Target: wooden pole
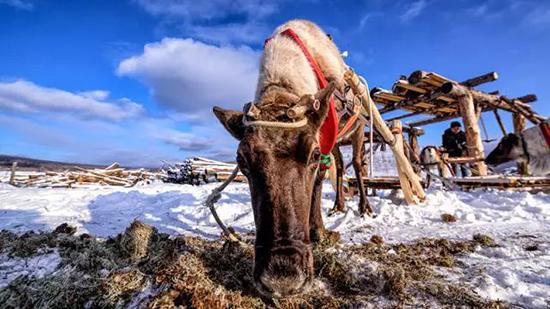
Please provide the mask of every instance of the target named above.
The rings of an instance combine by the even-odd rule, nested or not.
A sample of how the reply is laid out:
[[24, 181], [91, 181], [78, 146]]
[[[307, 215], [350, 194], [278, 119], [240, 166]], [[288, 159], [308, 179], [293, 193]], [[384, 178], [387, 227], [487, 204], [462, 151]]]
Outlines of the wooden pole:
[[[485, 158], [484, 149], [478, 125], [478, 119], [476, 115], [476, 106], [474, 105], [474, 101], [471, 90], [464, 86], [455, 84], [448, 86], [449, 82], [443, 86], [447, 86], [443, 91], [456, 97], [465, 128], [467, 147], [467, 154], [472, 157], [479, 158]], [[474, 169], [473, 173], [477, 176], [487, 176], [487, 168], [484, 162], [477, 162], [473, 163]]]
[[503, 136], [505, 136], [507, 135], [507, 131], [505, 126], [499, 113], [497, 109], [496, 109], [494, 110], [493, 110], [495, 117], [503, 134]]
[[[360, 96], [363, 106], [362, 113], [365, 113], [372, 118], [373, 124], [382, 137], [390, 146], [395, 157], [398, 168], [400, 181], [403, 187], [410, 187], [411, 191], [414, 196], [410, 196], [406, 197], [406, 203], [415, 204], [421, 201], [425, 200], [425, 194], [418, 176], [414, 171], [409, 161], [406, 157], [403, 150], [403, 140], [395, 137], [393, 132], [388, 127], [382, 118], [375, 104], [371, 99], [366, 86], [360, 82], [359, 78], [351, 69], [345, 72], [344, 77], [345, 81], [351, 88], [355, 95]], [[394, 126], [398, 128], [400, 135], [402, 131], [402, 126], [400, 120], [394, 120]], [[367, 121], [365, 118], [362, 114], [362, 120]], [[372, 130], [375, 128], [369, 128]]]
[[17, 161], [16, 161], [12, 163], [10, 176], [9, 181], [9, 182], [11, 185], [15, 185], [15, 174], [17, 167]]
[[[417, 204], [419, 201], [415, 193], [407, 174], [406, 170], [403, 166], [398, 163], [397, 166], [398, 174], [400, 183], [404, 196], [405, 202], [408, 204]], [[402, 131], [402, 126], [400, 121], [395, 120], [390, 123], [391, 130], [394, 136], [394, 144], [391, 149], [394, 150], [394, 154], [399, 151], [403, 155], [405, 155], [404, 142]]]
[[537, 96], [534, 94], [529, 94], [521, 97], [516, 98], [516, 100], [518, 100], [524, 103], [531, 103], [537, 101]]
[[[414, 163], [419, 164], [420, 162], [418, 158], [420, 158], [420, 146], [418, 143], [418, 136], [413, 132], [409, 132], [408, 135], [409, 139], [409, 143], [407, 149], [408, 154], [409, 152], [409, 160]], [[421, 174], [419, 173], [423, 170], [419, 168], [415, 168], [416, 174]]]
[[[514, 133], [517, 134], [521, 134], [522, 131], [525, 130], [526, 122], [526, 118], [522, 115], [519, 113], [513, 113], [512, 116], [514, 129]], [[517, 164], [518, 172], [521, 175], [529, 175], [530, 173], [528, 165], [526, 162], [521, 162]]]
[[[413, 132], [409, 132], [408, 135], [408, 140], [411, 151], [418, 156], [420, 155], [420, 148], [417, 135]], [[412, 158], [414, 158], [417, 156], [411, 155]]]
[[460, 83], [463, 85], [469, 87], [474, 87], [485, 83], [494, 81], [498, 79], [498, 74], [495, 72], [491, 72], [486, 74], [472, 78], [469, 79]]

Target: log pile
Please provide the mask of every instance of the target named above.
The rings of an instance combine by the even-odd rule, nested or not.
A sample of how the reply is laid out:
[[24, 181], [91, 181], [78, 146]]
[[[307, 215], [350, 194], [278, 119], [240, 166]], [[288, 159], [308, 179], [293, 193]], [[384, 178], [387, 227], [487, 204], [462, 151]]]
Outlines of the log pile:
[[[224, 181], [231, 176], [232, 171], [236, 168], [236, 164], [232, 163], [227, 163], [200, 157], [195, 157], [186, 160], [182, 163], [169, 164], [165, 162], [163, 169], [165, 176], [163, 180], [166, 182], [172, 183], [198, 185], [213, 182]], [[234, 181], [242, 182], [247, 181], [243, 174], [239, 172]]]
[[144, 169], [130, 170], [120, 167], [118, 163], [114, 163], [103, 169], [98, 168], [90, 169], [86, 169], [76, 166], [71, 170], [60, 172], [49, 171], [42, 173], [23, 175], [17, 175], [14, 170], [12, 178], [10, 176], [10, 183], [15, 186], [22, 187], [57, 188], [69, 188], [88, 185], [102, 185], [131, 187], [139, 183], [149, 183], [154, 180], [161, 178], [161, 174], [150, 172]]

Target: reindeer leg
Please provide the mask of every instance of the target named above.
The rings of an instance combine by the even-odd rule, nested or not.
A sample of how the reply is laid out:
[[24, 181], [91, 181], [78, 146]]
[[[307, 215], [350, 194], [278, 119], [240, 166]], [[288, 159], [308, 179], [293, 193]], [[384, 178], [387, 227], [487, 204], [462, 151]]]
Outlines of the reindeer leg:
[[341, 153], [338, 146], [335, 146], [332, 152], [334, 158], [334, 162], [336, 169], [336, 194], [335, 203], [333, 208], [330, 212], [330, 214], [337, 212], [345, 212], [345, 199], [343, 187], [343, 181], [344, 165]]
[[360, 199], [359, 204], [359, 211], [361, 215], [368, 214], [366, 215], [372, 216], [374, 212], [369, 203], [368, 199], [366, 195], [366, 189], [364, 184], [362, 180], [364, 175], [363, 161], [364, 155], [364, 124], [355, 131], [352, 137], [353, 158], [352, 160], [355, 173], [356, 174], [358, 190]]
[[314, 242], [319, 241], [326, 232], [323, 221], [322, 216], [321, 209], [322, 189], [322, 185], [325, 175], [325, 171], [319, 171], [314, 183], [311, 202], [310, 215], [310, 220], [309, 218], [310, 226], [310, 239]]

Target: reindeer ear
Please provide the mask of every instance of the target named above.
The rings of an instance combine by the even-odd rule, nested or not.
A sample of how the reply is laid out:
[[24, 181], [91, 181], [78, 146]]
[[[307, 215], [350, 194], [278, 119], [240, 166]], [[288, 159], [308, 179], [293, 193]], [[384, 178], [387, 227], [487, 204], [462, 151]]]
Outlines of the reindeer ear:
[[245, 129], [243, 122], [243, 113], [238, 111], [228, 110], [222, 108], [217, 106], [216, 105], [213, 109], [214, 114], [229, 133], [238, 140], [241, 140], [243, 137]]
[[336, 83], [332, 80], [326, 87], [318, 91], [313, 97], [314, 102], [312, 102], [312, 106], [314, 107], [315, 111], [310, 117], [310, 121], [320, 126], [320, 125], [324, 120], [327, 115], [328, 111], [329, 104], [329, 100], [336, 88]]

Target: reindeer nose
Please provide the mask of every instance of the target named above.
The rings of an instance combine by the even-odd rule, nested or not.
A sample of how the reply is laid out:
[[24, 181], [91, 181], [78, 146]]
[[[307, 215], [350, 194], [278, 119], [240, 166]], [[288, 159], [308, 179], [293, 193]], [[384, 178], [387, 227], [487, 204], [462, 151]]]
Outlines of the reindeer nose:
[[265, 271], [260, 275], [260, 281], [263, 287], [275, 297], [280, 297], [294, 294], [302, 292], [306, 282], [307, 276], [301, 268], [301, 266], [291, 261], [294, 259], [284, 255], [277, 255], [272, 257], [271, 261]]
[[311, 247], [300, 241], [288, 240], [277, 241], [277, 245], [270, 250], [268, 261], [260, 274], [257, 278], [257, 282], [263, 291], [268, 293], [275, 297], [281, 297], [302, 292], [311, 278], [313, 273], [313, 261]]

